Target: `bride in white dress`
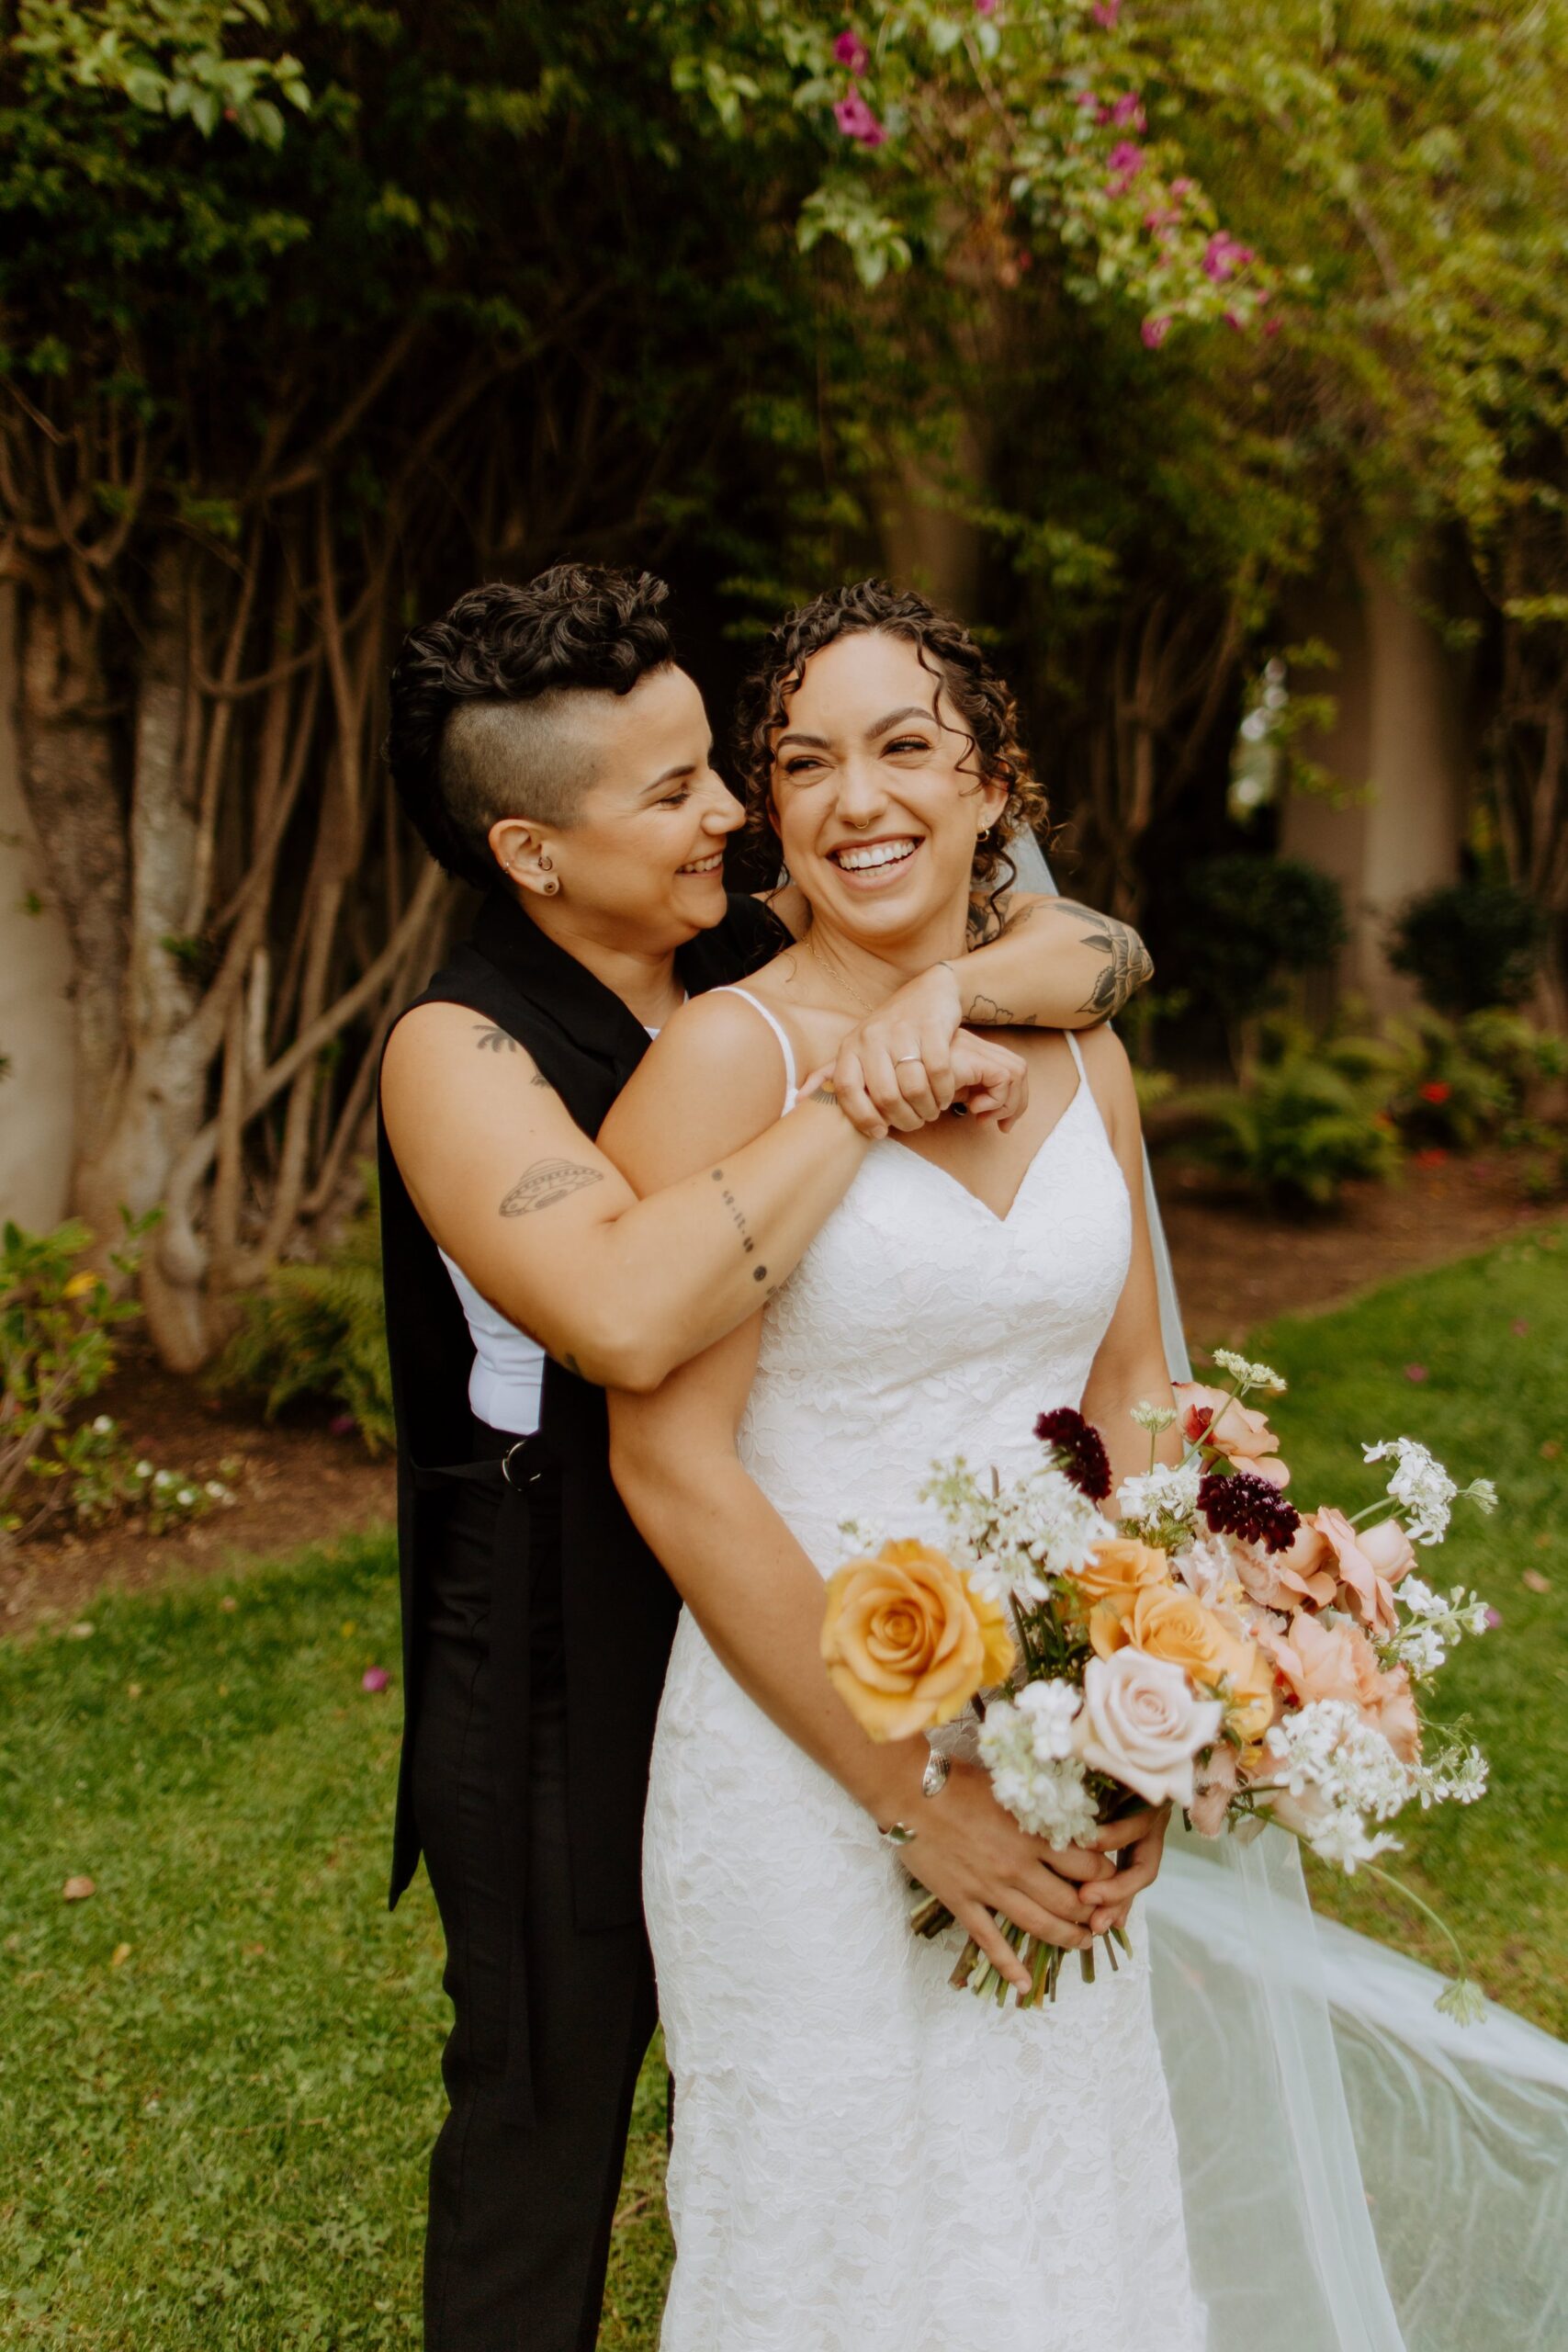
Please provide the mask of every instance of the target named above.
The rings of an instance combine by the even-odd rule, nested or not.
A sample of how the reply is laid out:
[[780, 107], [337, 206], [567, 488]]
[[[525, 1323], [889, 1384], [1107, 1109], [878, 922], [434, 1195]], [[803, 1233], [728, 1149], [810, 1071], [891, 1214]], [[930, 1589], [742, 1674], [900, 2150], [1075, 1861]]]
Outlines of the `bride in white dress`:
[[[668, 2193], [678, 2253], [662, 2340], [667, 2352], [1560, 2352], [1568, 2340], [1568, 2050], [1502, 2010], [1466, 2033], [1433, 2011], [1438, 1979], [1396, 1953], [1311, 1919], [1295, 1848], [1282, 1832], [1175, 1850], [1156, 1884], [1164, 1825], [1137, 1830], [1113, 1883], [1089, 1857], [1032, 1860], [1015, 1900], [986, 1895], [1025, 1842], [964, 1765], [928, 1804], [911, 1744], [874, 1750], [833, 1694], [818, 1654], [822, 1577], [840, 1562], [846, 1515], [890, 1534], [940, 1532], [914, 1496], [933, 1455], [1018, 1467], [1041, 1409], [1079, 1401], [1108, 1433], [1117, 1476], [1147, 1459], [1128, 1407], [1168, 1393], [1131, 1082], [1115, 1041], [1009, 1032], [1030, 1063], [1031, 1104], [1010, 1136], [947, 1118], [873, 1147], [851, 1192], [778, 1295], [757, 1265], [766, 1313], [649, 1396], [611, 1400], [615, 1476], [686, 1600], [656, 1742], [646, 1844], [646, 1896], [678, 2106]], [[671, 1023], [612, 1114], [604, 1137], [643, 1191], [686, 1177], [759, 1133], [849, 1024], [934, 956], [960, 953], [972, 900], [995, 886], [998, 842], [1035, 814], [1005, 694], [961, 630], [871, 584], [818, 600], [789, 634], [750, 729], [752, 794], [815, 917], [806, 939], [738, 991], [701, 998]], [[1133, 1965], [1086, 1986], [1069, 1962], [1055, 2009], [1005, 2012], [948, 1989], [952, 1951], [908, 1934], [899, 1858], [878, 1833], [900, 1817], [918, 1832], [908, 1858], [985, 1940], [985, 1900], [1070, 1945], [1137, 1905]], [[745, 1640], [735, 1632], [737, 1562], [748, 1579]]]
[[[1145, 1951], [1089, 1986], [1070, 1965], [1057, 2004], [1021, 2014], [949, 1988], [959, 1930], [927, 1943], [908, 1932], [905, 1871], [874, 1819], [731, 1678], [687, 1611], [680, 1625], [656, 1741], [645, 1845], [646, 1898], [677, 2105], [668, 2197], [679, 2252], [662, 2338], [667, 2352], [941, 2352], [964, 2343], [1036, 2352], [1199, 2352], [1206, 2337], [1188, 2265], [1177, 2156], [1151, 2010]], [[1037, 1455], [1032, 1427], [1042, 1409], [1081, 1403], [1109, 1436], [1117, 1473], [1147, 1465], [1147, 1441], [1128, 1417], [1140, 1399], [1168, 1396], [1143, 1198], [1136, 1107], [1123, 1054], [1105, 1032], [1077, 1041], [1010, 1030], [1031, 1064], [1031, 1103], [1011, 1132], [956, 1119], [874, 1146], [848, 1195], [760, 1322], [671, 1382], [657, 1398], [615, 1401], [616, 1472], [627, 1500], [682, 1582], [679, 1546], [755, 1542], [757, 1497], [820, 1577], [839, 1564], [846, 1513], [897, 1535], [938, 1532], [916, 1494], [934, 1457], [960, 1451], [1010, 1476]], [[843, 635], [807, 662], [774, 737], [773, 808], [787, 868], [814, 910], [809, 935], [739, 992], [696, 1002], [667, 1030], [616, 1116], [616, 1156], [649, 1166], [642, 1126], [663, 1132], [661, 1182], [710, 1161], [774, 1119], [839, 1031], [912, 969], [962, 952], [983, 839], [1024, 813], [1026, 786], [978, 750], [949, 675], [886, 627]]]

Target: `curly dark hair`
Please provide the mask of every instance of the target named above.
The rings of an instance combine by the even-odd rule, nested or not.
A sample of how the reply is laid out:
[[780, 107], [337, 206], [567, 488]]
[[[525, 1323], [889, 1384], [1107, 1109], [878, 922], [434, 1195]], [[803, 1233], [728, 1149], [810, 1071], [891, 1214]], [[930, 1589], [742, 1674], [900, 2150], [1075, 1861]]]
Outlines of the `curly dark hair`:
[[766, 639], [763, 656], [742, 687], [738, 714], [738, 761], [745, 789], [749, 831], [755, 838], [767, 836], [775, 739], [786, 721], [788, 703], [811, 656], [846, 634], [876, 631], [913, 644], [922, 666], [937, 678], [970, 737], [961, 769], [974, 757], [977, 781], [1002, 783], [1009, 796], [999, 817], [976, 844], [972, 879], [971, 926], [984, 934], [995, 927], [997, 904], [1017, 878], [1006, 843], [1015, 833], [1043, 822], [1047, 806], [1018, 738], [1016, 700], [965, 628], [914, 591], [900, 591], [883, 580], [869, 579], [827, 591], [787, 614]]
[[649, 573], [562, 562], [525, 583], [491, 582], [463, 594], [442, 617], [408, 633], [391, 673], [387, 759], [403, 808], [434, 859], [450, 873], [482, 888], [496, 876], [487, 833], [499, 818], [518, 814], [567, 825], [592, 763], [574, 736], [563, 692], [585, 688], [626, 695], [646, 673], [671, 663], [676, 652], [664, 611], [669, 586]]

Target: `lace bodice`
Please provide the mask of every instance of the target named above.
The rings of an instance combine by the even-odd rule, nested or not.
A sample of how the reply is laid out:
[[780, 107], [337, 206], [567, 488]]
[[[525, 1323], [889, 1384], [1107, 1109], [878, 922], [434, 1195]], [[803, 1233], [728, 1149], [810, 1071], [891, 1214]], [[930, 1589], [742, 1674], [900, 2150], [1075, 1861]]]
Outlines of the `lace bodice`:
[[1040, 1411], [1078, 1400], [1127, 1275], [1132, 1218], [1125, 1183], [1080, 1061], [1079, 1087], [1030, 1165], [1006, 1216], [1000, 1218], [944, 1170], [890, 1138], [873, 1146], [850, 1190], [778, 1295], [764, 1322], [758, 1369], [739, 1439], [742, 1460], [826, 1574], [838, 1562], [840, 1520], [850, 1514], [891, 1534], [925, 1532], [931, 1519], [914, 1499], [933, 1454], [960, 1452], [1009, 1476], [1033, 1456], [1032, 1425]]

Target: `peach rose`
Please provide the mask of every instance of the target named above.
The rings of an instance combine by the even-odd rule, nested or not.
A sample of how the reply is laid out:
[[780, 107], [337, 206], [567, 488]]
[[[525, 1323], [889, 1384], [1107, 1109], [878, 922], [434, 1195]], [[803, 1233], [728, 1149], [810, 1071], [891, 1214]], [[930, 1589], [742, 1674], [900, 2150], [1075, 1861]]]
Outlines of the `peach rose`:
[[1084, 1705], [1072, 1728], [1077, 1752], [1086, 1766], [1111, 1776], [1153, 1804], [1191, 1804], [1194, 1792], [1194, 1758], [1218, 1738], [1223, 1713], [1218, 1702], [1196, 1698], [1185, 1672], [1170, 1661], [1149, 1657], [1135, 1648], [1124, 1648], [1110, 1658], [1092, 1657], [1084, 1668]]
[[1098, 1655], [1107, 1658], [1129, 1644], [1148, 1655], [1180, 1666], [1199, 1688], [1214, 1693], [1225, 1683], [1232, 1693], [1224, 1710], [1232, 1727], [1244, 1740], [1258, 1736], [1270, 1726], [1274, 1713], [1273, 1673], [1254, 1641], [1185, 1589], [1174, 1587], [1145, 1587], [1133, 1595], [1112, 1596], [1098, 1604], [1089, 1620], [1089, 1638]]
[[1147, 1587], [1172, 1584], [1169, 1558], [1163, 1551], [1144, 1544], [1134, 1539], [1117, 1537], [1098, 1544], [1086, 1566], [1075, 1572], [1074, 1580], [1086, 1600], [1092, 1604], [1103, 1599], [1134, 1592]]
[[1253, 1545], [1235, 1546], [1237, 1575], [1249, 1596], [1262, 1606], [1291, 1611], [1303, 1600], [1321, 1608], [1332, 1603], [1339, 1582], [1333, 1548], [1317, 1528], [1303, 1519], [1288, 1551], [1272, 1555]]
[[1407, 1669], [1397, 1666], [1378, 1675], [1376, 1695], [1369, 1710], [1370, 1719], [1385, 1738], [1402, 1762], [1411, 1766], [1418, 1760], [1420, 1752], [1420, 1727]]
[[1280, 1673], [1302, 1703], [1336, 1699], [1360, 1707], [1368, 1668], [1375, 1676], [1377, 1665], [1363, 1634], [1346, 1621], [1327, 1625], [1309, 1611], [1297, 1611], [1283, 1636], [1260, 1628], [1259, 1639], [1272, 1657]]
[[1006, 1678], [1014, 1661], [1014, 1644], [1001, 1605], [980, 1595], [943, 1555], [916, 1541], [889, 1541], [875, 1556], [850, 1562], [829, 1580], [820, 1650], [834, 1687], [867, 1734], [879, 1743], [907, 1737], [954, 1719], [976, 1692]]
[[1346, 1606], [1368, 1627], [1392, 1633], [1397, 1622], [1393, 1591], [1393, 1583], [1415, 1564], [1399, 1522], [1387, 1521], [1361, 1535], [1341, 1511], [1325, 1507], [1313, 1514], [1311, 1523], [1331, 1545]]
[[1190, 1442], [1212, 1445], [1236, 1467], [1260, 1477], [1280, 1489], [1289, 1485], [1290, 1471], [1279, 1458], [1279, 1441], [1263, 1414], [1221, 1391], [1198, 1383], [1177, 1383], [1174, 1389], [1182, 1433]]

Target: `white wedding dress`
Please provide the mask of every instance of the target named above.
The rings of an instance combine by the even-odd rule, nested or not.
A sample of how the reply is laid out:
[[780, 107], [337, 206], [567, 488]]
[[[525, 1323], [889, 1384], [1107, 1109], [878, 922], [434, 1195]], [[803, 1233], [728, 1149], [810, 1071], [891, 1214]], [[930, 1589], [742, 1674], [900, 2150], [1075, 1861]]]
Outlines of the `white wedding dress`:
[[[655, 1741], [645, 1846], [646, 1899], [677, 2108], [668, 2196], [678, 2256], [662, 2334], [666, 2352], [1201, 2352], [1206, 2327], [1190, 2277], [1176, 2146], [1151, 2009], [1147, 1946], [1089, 1987], [1070, 1962], [1056, 2005], [1021, 2014], [949, 1987], [958, 1933], [927, 1944], [908, 1931], [905, 1872], [863, 1812], [739, 1690], [686, 1612], [682, 1615]], [[901, 1143], [879, 1143], [769, 1312], [739, 1442], [742, 1462], [826, 1576], [844, 1556], [839, 1521], [850, 1513], [888, 1534], [940, 1534], [934, 1514], [915, 1498], [934, 1457], [960, 1453], [1009, 1476], [1039, 1459], [1032, 1426], [1042, 1409], [1077, 1403], [1126, 1275], [1132, 1227], [1127, 1192], [1080, 1062], [1078, 1091], [1035, 1156], [1005, 1219]]]

